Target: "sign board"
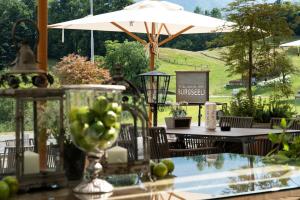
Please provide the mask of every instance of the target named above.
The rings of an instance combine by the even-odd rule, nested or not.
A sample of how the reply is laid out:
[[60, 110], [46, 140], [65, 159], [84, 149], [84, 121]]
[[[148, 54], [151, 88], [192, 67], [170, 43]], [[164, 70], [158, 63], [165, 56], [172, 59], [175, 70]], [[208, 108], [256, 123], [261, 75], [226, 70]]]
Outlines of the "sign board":
[[176, 71], [176, 102], [180, 102], [184, 101], [189, 103], [190, 104], [203, 104], [207, 101], [209, 101], [209, 71]]

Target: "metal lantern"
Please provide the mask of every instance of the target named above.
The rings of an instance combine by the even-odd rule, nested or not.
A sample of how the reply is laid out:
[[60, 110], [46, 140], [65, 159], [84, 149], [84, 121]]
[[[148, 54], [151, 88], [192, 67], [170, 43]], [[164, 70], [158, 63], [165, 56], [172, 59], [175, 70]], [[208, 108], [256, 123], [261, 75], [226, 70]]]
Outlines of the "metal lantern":
[[[15, 115], [15, 119], [11, 122], [15, 124], [15, 136], [11, 135], [11, 139], [6, 141], [0, 164], [0, 176], [15, 175], [20, 183], [20, 189], [23, 190], [48, 186], [54, 187], [67, 185], [64, 170], [64, 156], [63, 152], [64, 142], [64, 124], [63, 126], [64, 112], [63, 102], [64, 100], [64, 91], [60, 89], [34, 88], [36, 89], [0, 89], [0, 101], [5, 102], [8, 100], [12, 103], [13, 110], [12, 111]], [[51, 118], [54, 119], [50, 126]], [[49, 137], [51, 135], [54, 137]]]
[[165, 103], [167, 96], [169, 85], [170, 79], [170, 75], [162, 72], [155, 71], [151, 71], [146, 73], [140, 74], [142, 82], [143, 91], [145, 96], [146, 102], [150, 105], [153, 112], [153, 126], [157, 126], [157, 114], [158, 106], [161, 105], [165, 104]]

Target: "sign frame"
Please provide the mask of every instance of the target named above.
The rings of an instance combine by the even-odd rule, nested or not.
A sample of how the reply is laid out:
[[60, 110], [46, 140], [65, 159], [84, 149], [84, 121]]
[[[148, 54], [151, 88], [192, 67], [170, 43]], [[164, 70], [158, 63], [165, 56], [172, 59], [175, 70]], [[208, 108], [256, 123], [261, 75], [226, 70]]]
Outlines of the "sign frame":
[[[176, 75], [176, 102], [180, 102], [184, 101], [188, 103], [190, 105], [204, 105], [206, 101], [209, 101], [209, 75], [210, 71], [208, 70], [203, 70], [199, 71], [175, 71]], [[204, 75], [206, 79], [205, 82], [206, 85], [204, 85], [205, 91], [206, 89], [205, 95], [206, 95], [204, 100], [202, 101], [199, 100], [198, 102], [194, 101], [190, 101], [188, 100], [188, 96], [191, 96], [189, 95], [188, 94], [187, 99], [182, 99], [182, 97], [179, 97], [178, 91], [177, 91], [179, 87], [179, 82], [178, 80], [180, 75], [184, 74], [183, 75], [187, 74], [191, 74], [196, 76], [198, 74]], [[189, 81], [190, 83], [190, 78], [189, 79], [188, 83]], [[189, 77], [191, 76], [187, 76]], [[183, 96], [182, 94], [181, 96]]]

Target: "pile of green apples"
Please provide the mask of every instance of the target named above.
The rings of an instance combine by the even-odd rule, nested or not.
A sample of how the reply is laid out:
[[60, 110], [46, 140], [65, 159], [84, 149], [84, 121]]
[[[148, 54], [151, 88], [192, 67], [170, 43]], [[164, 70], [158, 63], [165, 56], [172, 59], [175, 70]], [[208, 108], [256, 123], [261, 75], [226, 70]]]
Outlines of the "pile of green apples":
[[111, 102], [109, 99], [104, 96], [98, 96], [91, 107], [86, 106], [78, 107], [72, 107], [69, 113], [70, 129], [73, 141], [78, 147], [85, 151], [89, 152], [97, 150], [103, 150], [109, 148], [116, 140], [118, 136], [120, 128], [120, 124], [119, 120], [122, 109], [121, 105], [115, 102]]
[[150, 160], [150, 165], [151, 175], [158, 178], [163, 178], [167, 176], [168, 175], [172, 174], [175, 168], [174, 162], [170, 159], [164, 159], [157, 163], [152, 160]]
[[19, 188], [19, 184], [18, 180], [14, 177], [10, 176], [5, 176], [0, 182], [0, 200], [7, 200], [11, 197], [13, 196], [18, 192]]

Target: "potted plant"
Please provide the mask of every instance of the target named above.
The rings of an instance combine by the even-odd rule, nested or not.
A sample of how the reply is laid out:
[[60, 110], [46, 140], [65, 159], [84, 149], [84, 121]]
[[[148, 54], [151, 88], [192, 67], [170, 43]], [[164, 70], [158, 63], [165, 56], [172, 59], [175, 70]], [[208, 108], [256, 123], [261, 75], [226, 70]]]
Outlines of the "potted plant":
[[167, 117], [166, 116], [165, 121], [167, 128], [171, 129], [174, 128], [190, 128], [191, 122], [192, 117], [187, 117], [187, 107], [188, 103], [186, 102], [181, 102], [177, 103], [168, 103], [169, 106], [170, 104], [170, 115], [172, 115], [172, 117]]

